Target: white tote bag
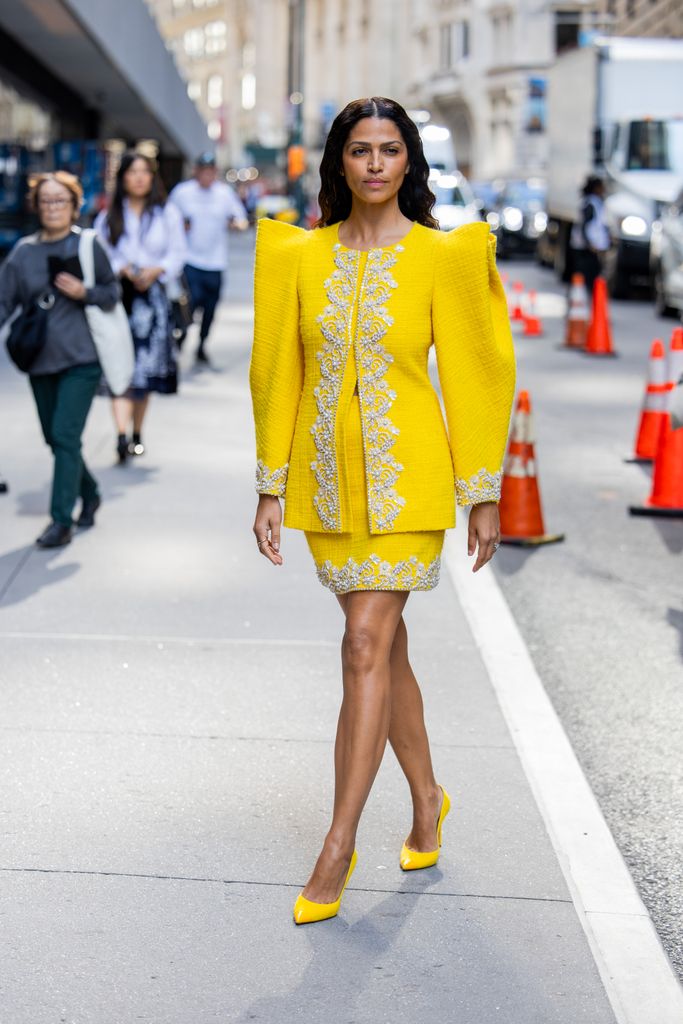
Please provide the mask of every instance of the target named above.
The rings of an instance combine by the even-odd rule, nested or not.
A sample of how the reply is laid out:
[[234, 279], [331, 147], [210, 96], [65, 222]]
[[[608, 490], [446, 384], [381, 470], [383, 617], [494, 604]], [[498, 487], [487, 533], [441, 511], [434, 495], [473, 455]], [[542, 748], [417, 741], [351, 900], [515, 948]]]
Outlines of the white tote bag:
[[[113, 395], [117, 396], [125, 393], [130, 386], [135, 364], [135, 351], [127, 315], [120, 300], [113, 309], [105, 310], [95, 305], [85, 305], [84, 310], [104, 377]], [[79, 241], [79, 259], [83, 273], [83, 278], [86, 289], [95, 285], [94, 253], [94, 241], [97, 233], [92, 229], [83, 229]]]

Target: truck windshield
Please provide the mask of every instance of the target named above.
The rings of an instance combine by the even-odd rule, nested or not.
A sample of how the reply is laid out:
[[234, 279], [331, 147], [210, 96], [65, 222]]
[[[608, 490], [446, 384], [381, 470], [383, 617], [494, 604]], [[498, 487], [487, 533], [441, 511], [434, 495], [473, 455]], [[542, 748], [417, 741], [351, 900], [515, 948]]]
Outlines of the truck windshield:
[[631, 123], [627, 164], [627, 170], [651, 170], [683, 172], [683, 118], [672, 121], [636, 121]]

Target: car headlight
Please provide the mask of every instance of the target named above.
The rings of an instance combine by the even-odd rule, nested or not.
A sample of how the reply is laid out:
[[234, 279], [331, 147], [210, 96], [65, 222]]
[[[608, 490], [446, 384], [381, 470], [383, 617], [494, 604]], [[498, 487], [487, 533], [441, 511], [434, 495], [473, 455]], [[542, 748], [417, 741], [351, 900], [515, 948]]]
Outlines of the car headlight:
[[635, 215], [629, 215], [622, 220], [621, 225], [621, 230], [623, 234], [634, 237], [639, 237], [646, 234], [648, 226], [646, 221], [642, 217]]
[[523, 225], [523, 215], [521, 210], [515, 207], [506, 207], [503, 211], [503, 224], [506, 229], [512, 231], [520, 231]]
[[534, 226], [536, 230], [540, 233], [544, 232], [547, 226], [548, 219], [547, 214], [543, 211], [537, 211], [534, 216]]

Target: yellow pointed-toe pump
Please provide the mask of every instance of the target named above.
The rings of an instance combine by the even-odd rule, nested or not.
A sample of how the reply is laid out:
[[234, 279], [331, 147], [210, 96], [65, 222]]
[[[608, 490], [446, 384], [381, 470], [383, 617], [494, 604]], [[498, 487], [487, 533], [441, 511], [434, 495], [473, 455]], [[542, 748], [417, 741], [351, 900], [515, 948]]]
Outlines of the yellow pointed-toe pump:
[[300, 893], [295, 902], [293, 913], [295, 923], [298, 925], [326, 920], [336, 916], [339, 910], [343, 894], [355, 868], [357, 860], [357, 851], [354, 850], [344, 884], [337, 900], [330, 903], [318, 903], [308, 900]]
[[442, 799], [440, 811], [437, 822], [437, 835], [438, 845], [436, 850], [424, 852], [416, 851], [409, 848], [404, 841], [400, 856], [400, 866], [405, 871], [417, 870], [433, 866], [438, 862], [442, 840], [442, 827], [444, 820], [450, 809], [451, 803], [449, 795], [441, 785]]

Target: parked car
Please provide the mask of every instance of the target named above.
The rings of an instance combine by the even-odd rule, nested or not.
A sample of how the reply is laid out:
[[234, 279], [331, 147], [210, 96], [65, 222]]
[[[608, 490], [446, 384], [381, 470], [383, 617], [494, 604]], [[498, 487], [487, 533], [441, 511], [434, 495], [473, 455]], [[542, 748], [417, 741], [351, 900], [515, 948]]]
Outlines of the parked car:
[[467, 180], [460, 172], [454, 171], [446, 173], [433, 174], [430, 183], [430, 188], [436, 197], [436, 203], [432, 212], [442, 231], [449, 231], [464, 224], [481, 220], [480, 207]]
[[259, 197], [254, 210], [254, 216], [256, 220], [265, 217], [294, 224], [299, 220], [299, 213], [291, 196], [278, 194], [265, 194]]
[[516, 254], [535, 252], [538, 238], [545, 230], [547, 224], [545, 183], [540, 179], [531, 178], [520, 180], [512, 180], [506, 181], [500, 193], [494, 209], [487, 215], [487, 219], [498, 240], [498, 256], [504, 257]]
[[497, 180], [485, 181], [470, 182], [473, 191], [483, 216], [486, 217], [488, 213], [495, 209], [504, 182]]
[[661, 316], [683, 315], [683, 192], [682, 190], [673, 203], [663, 210], [658, 220], [653, 223], [652, 227], [650, 251], [650, 267], [652, 279], [652, 288], [656, 312]]

